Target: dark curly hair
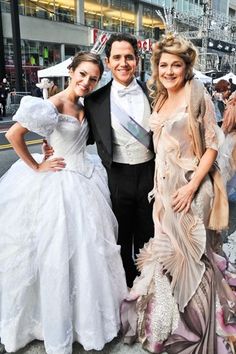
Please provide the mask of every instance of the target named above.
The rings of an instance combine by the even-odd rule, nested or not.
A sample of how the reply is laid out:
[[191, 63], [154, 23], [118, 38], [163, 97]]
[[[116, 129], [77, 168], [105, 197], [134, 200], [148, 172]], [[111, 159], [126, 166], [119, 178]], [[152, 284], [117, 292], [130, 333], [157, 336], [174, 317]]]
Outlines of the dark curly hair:
[[119, 42], [124, 41], [130, 43], [133, 48], [135, 56], [138, 57], [138, 44], [137, 39], [133, 36], [127, 33], [113, 33], [107, 41], [105, 47], [105, 53], [107, 58], [109, 59], [111, 51], [112, 44], [117, 41]]
[[102, 61], [99, 55], [97, 54], [92, 53], [88, 51], [83, 51], [76, 53], [71, 63], [68, 67], [69, 70], [75, 71], [78, 66], [83, 62], [90, 62], [96, 64], [99, 68], [100, 72], [100, 76], [99, 79], [101, 79], [104, 70], [104, 66]]

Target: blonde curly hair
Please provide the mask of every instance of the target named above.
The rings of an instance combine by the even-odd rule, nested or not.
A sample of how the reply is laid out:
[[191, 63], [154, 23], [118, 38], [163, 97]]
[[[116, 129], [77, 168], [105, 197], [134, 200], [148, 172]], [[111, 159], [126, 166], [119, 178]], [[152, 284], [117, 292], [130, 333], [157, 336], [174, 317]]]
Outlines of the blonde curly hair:
[[154, 106], [158, 100], [160, 96], [167, 97], [167, 90], [162, 84], [159, 79], [159, 64], [162, 54], [165, 53], [176, 55], [183, 59], [186, 65], [185, 81], [191, 80], [194, 76], [193, 69], [194, 65], [197, 61], [198, 53], [196, 48], [193, 43], [183, 37], [183, 36], [172, 34], [164, 36], [164, 37], [161, 41], [154, 43], [152, 55], [151, 59], [151, 63], [152, 75], [147, 84], [150, 91], [150, 96], [153, 100], [152, 105]]

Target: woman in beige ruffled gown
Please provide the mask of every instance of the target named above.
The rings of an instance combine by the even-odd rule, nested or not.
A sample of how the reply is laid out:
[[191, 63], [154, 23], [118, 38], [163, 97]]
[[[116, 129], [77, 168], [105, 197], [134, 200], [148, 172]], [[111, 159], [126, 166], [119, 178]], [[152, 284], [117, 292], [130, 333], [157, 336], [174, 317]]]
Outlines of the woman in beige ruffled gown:
[[226, 271], [225, 260], [211, 252], [209, 238], [214, 236], [214, 230], [221, 230], [227, 227], [228, 219], [228, 208], [227, 197], [219, 172], [214, 166], [218, 148], [219, 134], [214, 114], [214, 108], [211, 99], [200, 82], [193, 78], [193, 68], [197, 55], [195, 47], [188, 41], [176, 35], [169, 35], [155, 45], [152, 57], [152, 70], [151, 95], [154, 99], [153, 104], [154, 109], [150, 119], [156, 157], [156, 167], [154, 181], [154, 188], [149, 197], [154, 199], [153, 217], [155, 225], [155, 235], [143, 249], [140, 254], [137, 262], [141, 275], [135, 281], [128, 298], [122, 305], [122, 319], [126, 342], [130, 343], [137, 339], [142, 343], [144, 348], [154, 353], [211, 354], [234, 353], [234, 341], [236, 337], [235, 314], [235, 295], [222, 275]]

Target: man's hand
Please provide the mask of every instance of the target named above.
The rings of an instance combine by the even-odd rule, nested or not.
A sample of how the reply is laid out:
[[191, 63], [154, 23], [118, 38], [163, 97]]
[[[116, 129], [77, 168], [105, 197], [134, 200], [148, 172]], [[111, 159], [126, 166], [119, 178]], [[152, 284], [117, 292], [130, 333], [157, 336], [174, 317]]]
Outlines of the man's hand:
[[46, 160], [51, 156], [53, 155], [54, 151], [53, 147], [49, 145], [46, 139], [43, 139], [42, 150], [42, 152], [44, 156], [44, 160]]

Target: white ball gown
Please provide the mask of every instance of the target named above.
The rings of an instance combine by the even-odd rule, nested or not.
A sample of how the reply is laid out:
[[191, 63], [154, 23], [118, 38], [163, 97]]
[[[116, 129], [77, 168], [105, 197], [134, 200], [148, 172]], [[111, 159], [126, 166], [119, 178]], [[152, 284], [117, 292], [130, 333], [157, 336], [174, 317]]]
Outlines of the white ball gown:
[[[0, 338], [8, 352], [14, 352], [34, 339], [44, 340], [46, 350], [48, 354], [72, 354], [72, 343], [76, 341], [82, 344], [85, 350], [101, 350], [106, 342], [111, 341], [117, 334], [120, 328], [120, 304], [127, 292], [124, 272], [120, 255], [120, 248], [116, 243], [117, 223], [111, 208], [110, 198], [105, 171], [101, 163], [90, 158], [85, 151], [89, 125], [85, 119], [81, 124], [76, 118], [59, 113], [50, 101], [28, 96], [23, 98], [14, 119], [29, 130], [47, 137], [55, 152], [53, 157], [65, 157], [66, 168], [61, 171], [40, 173], [31, 169], [19, 159], [0, 180]], [[38, 161], [42, 160], [42, 155], [38, 154], [34, 156]]]

